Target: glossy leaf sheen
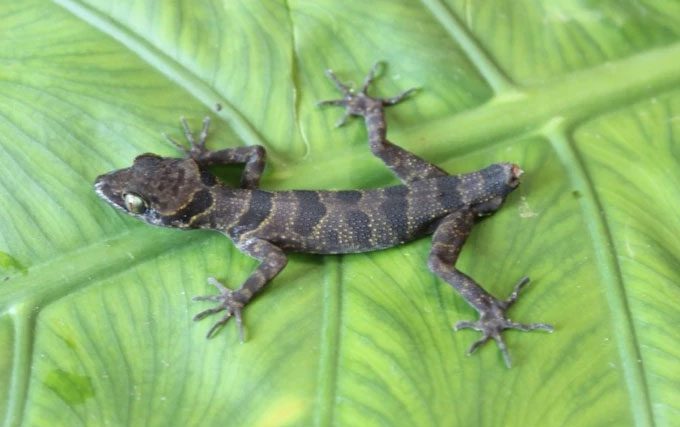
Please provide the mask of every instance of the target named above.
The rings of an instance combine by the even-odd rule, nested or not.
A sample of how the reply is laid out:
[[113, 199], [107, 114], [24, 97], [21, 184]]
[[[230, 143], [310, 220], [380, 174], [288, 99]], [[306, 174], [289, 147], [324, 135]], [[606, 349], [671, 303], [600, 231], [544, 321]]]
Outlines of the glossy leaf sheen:
[[[209, 1], [203, 2], [32, 0], [0, 3], [0, 344], [0, 422], [5, 426], [78, 425], [381, 426], [674, 425], [680, 417], [680, 261], [680, 197], [680, 8], [677, 2], [661, 0], [456, 1]], [[464, 249], [459, 267], [501, 298], [521, 276], [531, 275], [532, 283], [511, 313], [513, 320], [551, 322], [556, 328], [554, 335], [506, 333], [515, 367], [506, 369], [496, 348], [488, 344], [470, 358], [464, 354], [476, 334], [450, 330], [456, 320], [475, 318], [472, 308], [427, 270], [428, 239], [376, 253], [325, 257], [291, 255], [289, 265], [245, 311], [248, 341], [242, 345], [232, 323], [211, 340], [203, 338], [211, 322], [193, 323], [191, 317], [205, 306], [189, 297], [210, 292], [205, 279], [212, 274], [236, 288], [256, 265], [219, 234], [153, 228], [124, 217], [97, 199], [90, 185], [98, 174], [127, 165], [143, 152], [176, 155], [159, 133], [181, 136], [177, 118], [184, 114], [195, 127], [206, 113], [213, 116], [212, 148], [263, 143], [270, 154], [263, 188], [368, 188], [397, 182], [366, 147], [364, 128], [355, 121], [335, 130], [339, 109], [318, 110], [315, 102], [337, 96], [322, 71], [331, 66], [344, 79], [358, 81], [377, 59], [389, 64], [373, 91], [386, 96], [411, 87], [422, 88], [411, 100], [389, 110], [390, 139], [451, 171], [469, 171], [500, 160], [519, 163], [526, 172], [522, 185], [497, 214], [478, 225]]]

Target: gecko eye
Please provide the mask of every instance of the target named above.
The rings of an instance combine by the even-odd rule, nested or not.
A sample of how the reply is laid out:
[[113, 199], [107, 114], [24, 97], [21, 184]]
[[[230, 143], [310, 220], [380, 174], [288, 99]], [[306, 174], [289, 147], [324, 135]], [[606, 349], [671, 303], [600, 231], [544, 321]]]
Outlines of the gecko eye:
[[136, 194], [132, 193], [126, 193], [123, 197], [125, 208], [130, 212], [136, 214], [143, 214], [147, 209], [147, 202], [140, 196]]

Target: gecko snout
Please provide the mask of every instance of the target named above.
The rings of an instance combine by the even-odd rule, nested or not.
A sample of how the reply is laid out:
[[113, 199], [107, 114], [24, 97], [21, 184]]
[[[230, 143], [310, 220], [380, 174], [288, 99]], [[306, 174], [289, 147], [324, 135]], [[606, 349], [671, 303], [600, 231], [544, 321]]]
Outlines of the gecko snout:
[[520, 178], [522, 174], [523, 176], [524, 171], [516, 164], [511, 164], [510, 167], [510, 176], [508, 182], [509, 185], [514, 188], [518, 186], [520, 182]]

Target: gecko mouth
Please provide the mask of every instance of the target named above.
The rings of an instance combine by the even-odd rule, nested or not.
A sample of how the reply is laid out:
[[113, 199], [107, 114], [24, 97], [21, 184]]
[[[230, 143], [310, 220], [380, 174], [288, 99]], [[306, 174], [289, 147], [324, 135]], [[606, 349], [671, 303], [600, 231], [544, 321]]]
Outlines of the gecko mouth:
[[520, 178], [522, 174], [523, 176], [524, 171], [516, 164], [512, 164], [511, 166], [510, 173], [510, 178], [508, 182], [509, 185], [514, 188], [518, 186], [520, 182]]
[[112, 191], [111, 186], [106, 178], [109, 176], [105, 174], [97, 177], [94, 184], [94, 188], [96, 193], [99, 197], [113, 206], [118, 209], [125, 211], [122, 202], [122, 198], [116, 197], [116, 193]]
[[105, 188], [104, 190], [105, 182], [103, 178], [103, 175], [97, 177], [95, 181], [94, 186], [95, 191], [101, 198], [108, 199], [108, 198], [105, 194]]

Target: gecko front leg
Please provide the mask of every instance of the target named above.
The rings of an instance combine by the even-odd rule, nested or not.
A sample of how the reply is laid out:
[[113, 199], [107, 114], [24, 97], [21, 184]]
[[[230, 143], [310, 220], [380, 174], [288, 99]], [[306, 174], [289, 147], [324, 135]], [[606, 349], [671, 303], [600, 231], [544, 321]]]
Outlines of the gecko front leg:
[[203, 311], [194, 316], [194, 320], [200, 320], [210, 315], [223, 311], [226, 313], [210, 329], [207, 334], [208, 339], [233, 316], [237, 322], [241, 341], [244, 342], [244, 331], [242, 319], [242, 310], [255, 295], [284, 268], [287, 262], [287, 258], [282, 250], [268, 241], [256, 238], [251, 238], [238, 245], [239, 249], [254, 258], [262, 262], [255, 271], [250, 275], [239, 289], [232, 291], [213, 278], [209, 278], [208, 282], [217, 288], [220, 293], [216, 295], [198, 296], [192, 299], [196, 301], [211, 301], [218, 302], [217, 306]]
[[166, 134], [163, 134], [168, 141], [177, 148], [184, 153], [186, 157], [194, 159], [200, 166], [204, 167], [215, 165], [244, 164], [244, 169], [241, 178], [240, 188], [253, 189], [258, 188], [260, 179], [265, 166], [266, 151], [263, 146], [257, 145], [240, 147], [236, 147], [215, 151], [208, 150], [205, 146], [210, 124], [210, 117], [205, 117], [203, 121], [203, 126], [197, 140], [190, 128], [185, 118], [181, 117], [180, 119], [184, 132], [185, 137], [189, 143], [189, 149]]
[[511, 367], [511, 359], [505, 343], [501, 334], [505, 329], [516, 329], [521, 331], [542, 330], [553, 332], [553, 326], [543, 323], [534, 323], [524, 324], [511, 321], [507, 316], [507, 312], [517, 299], [520, 291], [528, 283], [529, 279], [525, 277], [516, 285], [508, 300], [499, 300], [490, 294], [480, 286], [470, 277], [456, 269], [455, 265], [463, 245], [468, 236], [476, 218], [477, 214], [471, 211], [458, 211], [447, 216], [439, 224], [433, 236], [432, 246], [428, 261], [429, 269], [455, 288], [464, 299], [479, 312], [480, 318], [476, 321], [460, 321], [455, 326], [455, 330], [470, 328], [482, 332], [482, 337], [472, 344], [467, 354], [472, 354], [479, 346], [492, 339], [496, 342], [503, 356], [506, 366]]

